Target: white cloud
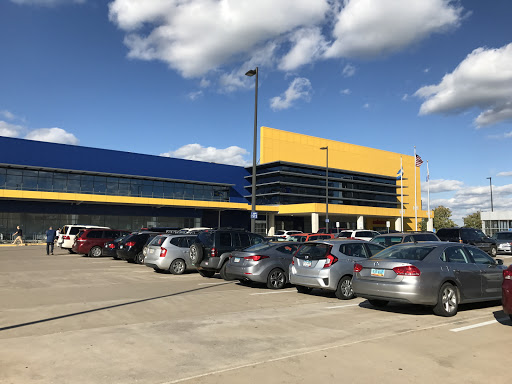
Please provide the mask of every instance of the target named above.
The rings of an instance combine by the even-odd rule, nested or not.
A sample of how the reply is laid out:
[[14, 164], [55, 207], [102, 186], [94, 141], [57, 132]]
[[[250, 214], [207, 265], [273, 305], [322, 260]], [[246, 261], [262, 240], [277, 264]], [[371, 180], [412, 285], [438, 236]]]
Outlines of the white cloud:
[[67, 132], [63, 129], [53, 127], [55, 128], [43, 128], [34, 130], [28, 133], [25, 137], [26, 139], [40, 141], [58, 143], [65, 144], [78, 145], [79, 141], [72, 133]]
[[273, 97], [270, 102], [272, 110], [280, 110], [290, 108], [295, 101], [302, 100], [309, 101], [311, 96], [312, 91], [312, 87], [310, 81], [306, 78], [295, 78], [292, 82], [287, 90], [280, 96]]
[[351, 94], [351, 90], [349, 89], [344, 89], [339, 92], [342, 94], [347, 95]]
[[[437, 180], [430, 179], [430, 193], [436, 193], [460, 190], [464, 184], [462, 181], [455, 180], [435, 179]], [[421, 186], [422, 192], [427, 192], [427, 186], [428, 186], [427, 182], [423, 182]]]
[[200, 83], [200, 87], [202, 88], [206, 88], [210, 86], [211, 85], [211, 81], [208, 80], [204, 78], [202, 79], [201, 79]]
[[193, 92], [190, 92], [187, 96], [189, 99], [193, 101], [197, 99], [203, 95], [203, 91], [197, 91]]
[[496, 175], [499, 177], [505, 177], [512, 176], [512, 171], [508, 171], [506, 172], [500, 172]]
[[184, 159], [217, 163], [242, 166], [247, 166], [253, 164], [243, 158], [248, 155], [248, 151], [238, 146], [233, 146], [223, 149], [218, 149], [214, 147], [204, 147], [196, 143], [194, 144], [188, 144], [183, 146], [175, 151], [168, 151], [170, 152], [160, 154], [159, 156], [180, 158]]
[[16, 116], [14, 114], [7, 110], [2, 110], [1, 112], [0, 110], [0, 115], [9, 120], [15, 120], [16, 118]]
[[9, 123], [4, 121], [0, 121], [0, 136], [11, 137], [19, 137], [25, 130], [24, 126]]
[[49, 7], [68, 4], [82, 4], [86, 2], [86, 0], [11, 0], [11, 2], [21, 5], [45, 6]]
[[409, 95], [407, 93], [402, 96], [402, 101], [407, 101], [409, 99]]
[[369, 103], [365, 103], [363, 106], [363, 108], [368, 109], [370, 108], [370, 104]]
[[331, 47], [326, 51], [326, 57], [362, 57], [370, 58], [398, 51], [437, 32], [442, 32], [448, 29], [457, 27], [461, 21], [462, 9], [457, 3], [447, 0], [395, 0], [391, 1], [373, 0], [347, 0], [344, 7], [340, 10], [332, 33], [335, 40]]
[[425, 86], [416, 91], [415, 95], [426, 100], [421, 104], [420, 115], [436, 113], [456, 113], [476, 108], [484, 111], [475, 119], [475, 124], [479, 127], [490, 125], [500, 122], [512, 120], [512, 43], [497, 49], [478, 48], [471, 53], [457, 66], [453, 72], [445, 75], [439, 84]]
[[342, 71], [342, 75], [345, 77], [351, 77], [355, 74], [356, 70], [355, 66], [354, 66], [350, 64], [346, 64]]
[[430, 68], [426, 68], [422, 71], [425, 73], [428, 73], [430, 70]]
[[315, 27], [313, 28], [303, 28], [296, 31], [291, 34], [289, 40], [292, 42], [293, 46], [290, 50], [282, 59], [279, 65], [279, 69], [286, 71], [294, 70], [305, 64], [307, 64], [320, 58], [325, 50], [327, 44], [320, 28]]
[[488, 135], [487, 137], [491, 139], [505, 139], [512, 138], [512, 131], [510, 132], [506, 132], [501, 134], [493, 135]]

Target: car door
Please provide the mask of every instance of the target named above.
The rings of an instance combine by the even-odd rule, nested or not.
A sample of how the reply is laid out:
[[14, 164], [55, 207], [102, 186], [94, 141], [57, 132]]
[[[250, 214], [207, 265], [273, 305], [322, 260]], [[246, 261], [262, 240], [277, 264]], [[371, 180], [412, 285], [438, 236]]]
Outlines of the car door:
[[481, 293], [482, 279], [480, 269], [473, 263], [468, 254], [464, 251], [464, 247], [458, 245], [447, 247], [441, 255], [441, 260], [446, 263], [441, 267], [443, 272], [447, 273], [448, 276], [455, 279], [460, 290], [461, 295], [465, 299], [473, 300], [481, 297]]
[[479, 268], [482, 279], [481, 292], [481, 298], [501, 298], [501, 287], [503, 279], [503, 268], [495, 260], [479, 248], [467, 246], [466, 249], [470, 255], [475, 265]]
[[184, 259], [187, 267], [187, 268], [191, 268], [192, 264], [190, 258], [190, 246], [192, 245], [194, 237], [184, 236], [179, 238], [178, 247], [182, 255], [183, 261]]
[[[364, 242], [355, 242], [353, 243], [344, 243], [339, 245], [339, 250], [343, 255], [338, 262], [344, 267], [340, 271], [340, 275], [338, 278], [346, 274], [352, 275], [353, 269], [353, 265], [356, 263], [360, 263], [369, 257]], [[339, 266], [335, 269], [340, 270]]]
[[274, 252], [275, 257], [279, 260], [279, 263], [283, 270], [287, 273], [289, 269], [289, 265], [292, 263], [293, 256], [298, 248], [298, 244], [285, 244], [275, 249]]

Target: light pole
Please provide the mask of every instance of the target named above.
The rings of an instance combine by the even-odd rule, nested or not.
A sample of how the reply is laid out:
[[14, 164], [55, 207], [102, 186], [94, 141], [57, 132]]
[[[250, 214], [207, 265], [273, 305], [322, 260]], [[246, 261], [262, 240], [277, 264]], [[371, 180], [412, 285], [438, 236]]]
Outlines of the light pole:
[[256, 158], [257, 146], [257, 116], [258, 94], [258, 66], [254, 70], [250, 70], [245, 73], [245, 75], [251, 77], [255, 75], [255, 98], [254, 127], [253, 150], [252, 180], [251, 197], [251, 232], [255, 233], [255, 220], [257, 219], [256, 204], [256, 164], [257, 156]]
[[328, 146], [327, 146], [319, 148], [322, 150], [326, 150], [326, 176], [325, 181], [326, 185], [326, 189], [325, 193], [326, 193], [325, 197], [326, 205], [326, 216], [325, 221], [326, 229], [326, 233], [329, 233], [329, 225], [328, 206]]
[[491, 204], [491, 212], [493, 212], [493, 203], [492, 186], [492, 177], [488, 177], [486, 178], [490, 180], [490, 188]]

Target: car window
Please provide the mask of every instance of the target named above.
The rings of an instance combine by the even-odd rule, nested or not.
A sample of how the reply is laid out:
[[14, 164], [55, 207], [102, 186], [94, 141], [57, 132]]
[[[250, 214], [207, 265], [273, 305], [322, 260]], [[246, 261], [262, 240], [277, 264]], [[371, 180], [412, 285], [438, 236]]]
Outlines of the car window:
[[250, 238], [248, 234], [246, 233], [241, 233], [239, 234], [238, 234], [240, 241], [240, 246], [244, 248], [248, 247], [251, 245], [250, 240]]
[[220, 233], [219, 234], [219, 247], [230, 247], [232, 246], [231, 237], [231, 233], [222, 232]]
[[410, 236], [406, 236], [403, 241], [404, 242], [413, 242], [413, 240], [412, 236], [408, 235]]
[[252, 234], [249, 234], [251, 245], [265, 243], [265, 239], [261, 236]]
[[348, 256], [356, 257], [360, 257], [364, 258], [368, 257], [365, 248], [363, 244], [359, 243], [351, 243], [347, 244], [344, 244], [340, 245], [340, 252]]
[[205, 231], [200, 233], [199, 232], [198, 238], [199, 242], [201, 242], [204, 246], [211, 247], [213, 244], [214, 232]]
[[495, 263], [494, 259], [493, 259], [483, 251], [475, 247], [466, 247], [466, 249], [469, 253], [476, 264], [483, 264], [490, 265], [495, 264]]
[[285, 235], [285, 231], [283, 230], [279, 230], [276, 232], [277, 233], [275, 234], [280, 236], [281, 235]]
[[495, 235], [498, 240], [512, 240], [512, 232], [508, 232], [504, 233], [498, 233]]
[[458, 263], [467, 263], [469, 262], [466, 255], [463, 250], [462, 247], [450, 247], [445, 249], [441, 256], [441, 260], [445, 262]]
[[103, 231], [91, 231], [87, 233], [87, 238], [92, 238], [96, 239], [98, 238], [102, 238]]
[[417, 241], [439, 241], [439, 240], [436, 235], [426, 233], [428, 234], [417, 234], [413, 235], [414, 240]]
[[298, 247], [298, 245], [294, 244], [285, 244], [287, 245], [283, 245], [275, 249], [278, 251], [285, 254], [290, 255], [294, 254], [296, 251]]
[[339, 237], [351, 237], [352, 235], [352, 231], [341, 231], [338, 236]]
[[307, 236], [303, 235], [304, 236], [290, 236], [289, 240], [292, 241], [298, 242], [302, 243], [306, 241]]
[[[161, 246], [167, 237], [165, 236], [157, 236], [153, 238], [149, 244], [151, 246]], [[171, 243], [172, 245], [172, 240]]]
[[183, 248], [189, 248], [190, 245], [187, 237], [178, 237], [179, 243], [178, 242], [178, 247]]
[[329, 239], [333, 238], [329, 235], [321, 235], [316, 237], [318, 238], [316, 239]]
[[370, 231], [359, 231], [358, 233], [357, 231], [355, 237], [370, 237], [370, 238], [374, 237], [374, 234]]
[[424, 259], [432, 250], [436, 248], [435, 246], [419, 246], [416, 244], [412, 244], [403, 246], [387, 248], [378, 253], [374, 258], [381, 259], [397, 259], [416, 260], [420, 261]]
[[366, 244], [368, 248], [371, 255], [369, 256], [372, 256], [378, 253], [383, 250], [382, 246], [375, 244], [368, 243]]
[[74, 235], [78, 234], [81, 229], [78, 227], [70, 227], [69, 235]]
[[314, 243], [310, 244], [303, 244], [297, 252], [295, 256], [299, 258], [303, 259], [307, 257], [310, 259], [324, 259], [329, 251], [330, 250], [330, 246], [326, 244], [318, 243]]
[[402, 237], [398, 236], [383, 236], [381, 237], [377, 236], [371, 240], [371, 242], [383, 245], [384, 246], [388, 247], [393, 245], [402, 243]]

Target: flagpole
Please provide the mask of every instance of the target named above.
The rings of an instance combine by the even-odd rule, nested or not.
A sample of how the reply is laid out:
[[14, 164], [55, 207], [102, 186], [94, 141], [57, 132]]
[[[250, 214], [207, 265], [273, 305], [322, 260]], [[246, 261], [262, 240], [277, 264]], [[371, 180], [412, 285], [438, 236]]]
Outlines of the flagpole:
[[414, 146], [414, 202], [415, 222], [415, 230], [416, 232], [418, 227], [417, 220], [417, 174], [416, 167], [417, 169], [416, 162], [416, 146]]
[[431, 214], [430, 209], [430, 186], [429, 167], [429, 162], [427, 159], [427, 201], [428, 219], [428, 225], [430, 225]]
[[403, 193], [403, 174], [402, 155], [401, 157], [401, 162], [400, 167], [401, 173], [400, 178], [401, 196], [401, 231], [404, 232], [404, 227], [403, 223], [404, 219], [403, 220], [404, 212]]

